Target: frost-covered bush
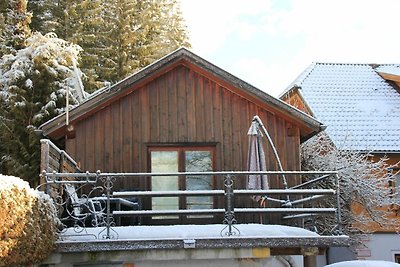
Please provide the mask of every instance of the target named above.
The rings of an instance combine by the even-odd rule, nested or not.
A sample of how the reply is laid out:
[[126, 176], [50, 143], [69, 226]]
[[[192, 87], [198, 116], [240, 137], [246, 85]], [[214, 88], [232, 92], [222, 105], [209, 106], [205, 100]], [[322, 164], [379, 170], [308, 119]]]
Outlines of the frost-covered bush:
[[30, 188], [28, 183], [17, 177], [0, 175], [0, 266], [25, 266], [34, 263], [39, 262], [48, 256], [53, 249], [53, 245], [57, 237], [57, 228], [58, 222], [56, 210], [50, 197], [42, 192]]
[[[371, 154], [354, 150], [339, 149], [334, 145], [326, 134], [323, 132], [318, 135], [310, 139], [302, 145], [302, 169], [313, 171], [337, 171], [340, 185], [340, 203], [342, 210], [342, 231], [356, 240], [360, 233], [369, 233], [381, 228], [383, 229], [400, 230], [399, 221], [391, 209], [394, 199], [392, 190], [389, 185], [394, 178], [394, 173], [387, 171], [399, 165], [392, 165], [388, 163], [388, 158], [374, 158]], [[318, 230], [322, 233], [331, 232], [336, 223], [335, 218], [325, 217], [317, 223]], [[336, 207], [336, 201], [329, 202], [327, 199], [322, 205]], [[329, 186], [333, 186], [332, 182]]]

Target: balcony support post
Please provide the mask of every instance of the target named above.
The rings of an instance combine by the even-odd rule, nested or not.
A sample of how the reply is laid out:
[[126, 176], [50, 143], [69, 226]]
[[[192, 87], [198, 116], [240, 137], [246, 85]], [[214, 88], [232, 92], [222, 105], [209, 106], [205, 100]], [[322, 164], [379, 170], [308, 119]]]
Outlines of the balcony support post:
[[[236, 235], [238, 234], [238, 230], [232, 225], [237, 223], [236, 222], [234, 211], [234, 200], [233, 181], [233, 180], [230, 174], [226, 175], [224, 180], [225, 194], [225, 212], [223, 224], [227, 224], [228, 231], [224, 234], [229, 236]], [[232, 230], [235, 229], [236, 231]]]

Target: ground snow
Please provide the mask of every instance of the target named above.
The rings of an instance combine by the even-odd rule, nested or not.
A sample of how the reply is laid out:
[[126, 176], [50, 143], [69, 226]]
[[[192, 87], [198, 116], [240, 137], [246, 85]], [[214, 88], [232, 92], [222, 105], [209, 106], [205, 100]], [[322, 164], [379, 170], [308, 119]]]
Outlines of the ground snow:
[[392, 262], [384, 261], [380, 261], [363, 260], [359, 261], [348, 261], [331, 264], [326, 266], [327, 267], [399, 267], [400, 265]]

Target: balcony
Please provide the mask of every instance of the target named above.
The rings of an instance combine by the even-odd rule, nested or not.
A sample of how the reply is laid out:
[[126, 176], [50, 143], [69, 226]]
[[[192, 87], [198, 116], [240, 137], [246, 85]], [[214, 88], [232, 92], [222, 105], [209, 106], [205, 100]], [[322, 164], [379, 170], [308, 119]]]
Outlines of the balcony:
[[[252, 258], [245, 253], [254, 253], [254, 248], [263, 248], [263, 256], [284, 255], [298, 255], [313, 256], [323, 253], [329, 246], [347, 246], [349, 242], [348, 237], [341, 234], [341, 217], [339, 201], [339, 184], [336, 172], [269, 171], [261, 172], [235, 171], [159, 173], [123, 173], [81, 172], [74, 160], [47, 140], [42, 140], [42, 188], [54, 199], [63, 226], [60, 230], [60, 239], [57, 243], [57, 253], [93, 253], [111, 251], [175, 250], [181, 253], [187, 253], [186, 249], [203, 250], [227, 249], [240, 250], [244, 257]], [[210, 176], [224, 180], [224, 188], [210, 190], [124, 191], [114, 185], [121, 179], [140, 179], [156, 176], [162, 177], [175, 176], [203, 176]], [[235, 188], [235, 181], [246, 178], [250, 174], [273, 176], [301, 176], [305, 182], [290, 188], [284, 189], [277, 188], [254, 190]], [[184, 209], [178, 207], [153, 209], [151, 201], [156, 198], [176, 198], [181, 201], [191, 198], [195, 202]], [[330, 218], [335, 225], [330, 233], [318, 233], [317, 221], [322, 218]], [[262, 206], [255, 202], [252, 208], [241, 205], [241, 198], [261, 198]], [[202, 198], [207, 197], [213, 200], [211, 206], [196, 205], [195, 201], [198, 197]], [[279, 224], [270, 224], [270, 217], [278, 218]], [[322, 206], [334, 202], [334, 206]]]

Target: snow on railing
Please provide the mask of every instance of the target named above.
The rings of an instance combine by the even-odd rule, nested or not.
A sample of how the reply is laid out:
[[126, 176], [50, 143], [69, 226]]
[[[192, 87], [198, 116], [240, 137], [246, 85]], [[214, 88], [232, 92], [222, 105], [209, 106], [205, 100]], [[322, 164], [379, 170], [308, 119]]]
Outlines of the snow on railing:
[[[331, 215], [335, 216], [336, 224], [333, 234], [341, 234], [341, 213], [339, 203], [339, 184], [336, 172], [298, 171], [259, 171], [255, 172], [243, 171], [155, 173], [122, 173], [80, 172], [72, 173], [48, 172], [44, 170], [42, 174], [46, 190], [51, 185], [56, 185], [62, 188], [57, 196], [52, 195], [59, 209], [60, 218], [66, 227], [73, 227], [77, 234], [86, 233], [85, 228], [90, 227], [105, 227], [98, 235], [108, 239], [114, 237], [113, 227], [121, 224], [121, 217], [127, 217], [137, 220], [131, 224], [139, 224], [143, 216], [162, 218], [166, 216], [195, 216], [204, 215], [205, 218], [220, 214], [224, 216], [223, 223], [227, 226], [220, 231], [223, 236], [240, 235], [239, 231], [235, 227], [236, 221], [236, 214], [282, 214], [282, 219], [291, 221], [295, 220], [302, 222], [304, 218]], [[224, 176], [224, 189], [204, 190], [142, 191], [129, 191], [121, 192], [113, 190], [113, 184], [119, 179], [129, 177], [133, 178], [157, 176], [190, 176], [201, 175]], [[142, 198], [147, 199], [155, 197], [172, 197], [211, 196], [223, 198], [223, 203], [217, 206], [222, 208], [191, 209], [143, 210], [139, 200]], [[256, 190], [234, 189], [234, 177], [252, 175], [299, 175], [311, 177], [309, 181], [288, 189], [264, 189]], [[261, 200], [267, 200], [272, 203], [277, 203], [280, 207], [269, 207], [261, 205], [257, 208], [235, 206], [235, 196], [261, 196]], [[331, 207], [321, 207], [322, 200], [329, 197], [334, 198], [337, 206]], [[306, 188], [325, 181], [330, 185], [326, 188]]]

